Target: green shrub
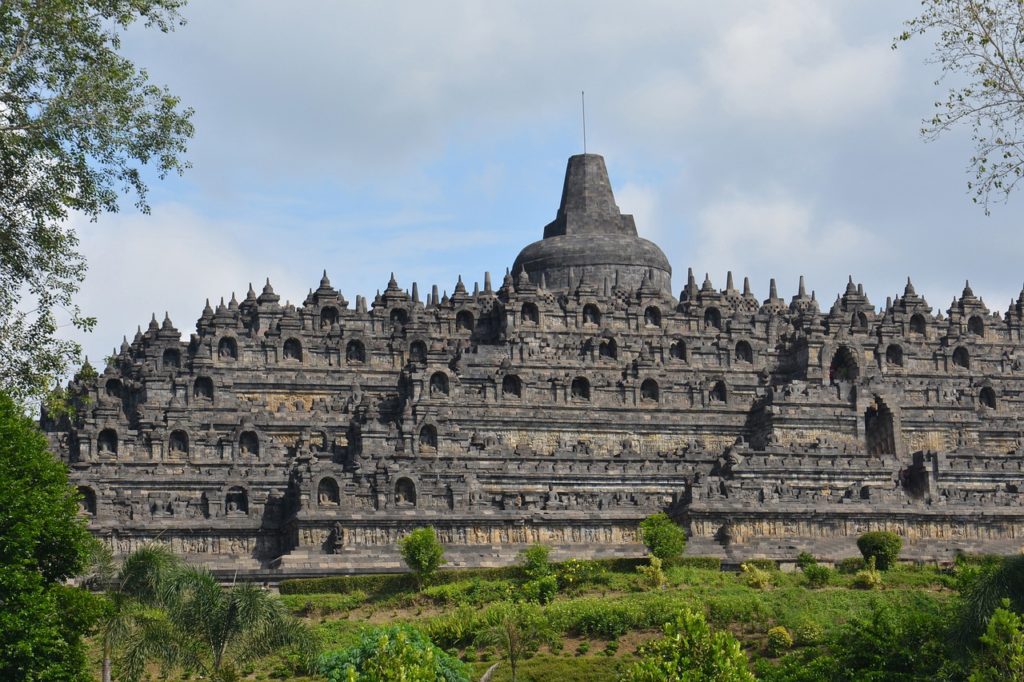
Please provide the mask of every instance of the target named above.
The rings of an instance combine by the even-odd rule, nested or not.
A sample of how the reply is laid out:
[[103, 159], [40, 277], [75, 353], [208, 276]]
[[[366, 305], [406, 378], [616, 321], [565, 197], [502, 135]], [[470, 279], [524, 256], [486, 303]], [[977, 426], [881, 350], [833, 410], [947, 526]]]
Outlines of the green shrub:
[[721, 559], [714, 557], [679, 557], [670, 562], [668, 566], [675, 566], [685, 568], [691, 568], [717, 571], [721, 571]]
[[809, 566], [817, 565], [817, 561], [811, 553], [803, 551], [797, 555], [796, 562], [800, 569], [805, 569]]
[[794, 641], [792, 636], [786, 628], [782, 626], [775, 626], [768, 630], [766, 646], [768, 652], [772, 657], [777, 657], [793, 646]]
[[824, 639], [824, 631], [821, 625], [814, 620], [806, 619], [799, 622], [793, 629], [793, 636], [795, 643], [804, 646], [812, 646], [821, 643]]
[[678, 557], [685, 547], [686, 537], [683, 529], [664, 513], [657, 513], [642, 520], [640, 524], [640, 533], [642, 541], [648, 549], [651, 554], [664, 561]]
[[436, 604], [441, 606], [460, 605], [482, 605], [511, 598], [514, 592], [513, 583], [507, 580], [484, 580], [477, 577], [470, 580], [431, 586], [424, 589], [422, 594]]
[[522, 585], [522, 595], [526, 600], [536, 602], [540, 604], [547, 604], [551, 602], [557, 594], [558, 588], [558, 582], [556, 576], [552, 575], [546, 575], [529, 581]]
[[879, 570], [886, 570], [895, 563], [902, 548], [902, 538], [893, 532], [885, 531], [866, 532], [857, 539], [858, 548], [866, 561], [873, 557], [876, 563], [875, 567]]
[[607, 642], [603, 654], [610, 657], [615, 655], [619, 648], [619, 642], [616, 640], [611, 640]]
[[358, 607], [366, 601], [367, 597], [366, 593], [357, 590], [346, 594], [290, 595], [282, 595], [281, 600], [290, 611], [296, 615], [307, 617], [316, 617], [339, 613], [344, 613]]
[[745, 577], [745, 583], [750, 587], [761, 590], [769, 589], [772, 585], [772, 576], [769, 571], [758, 567], [751, 562], [741, 563], [741, 569]]
[[579, 644], [575, 653], [579, 656], [584, 656], [589, 652], [590, 646], [589, 642], [586, 640], [582, 640]]
[[860, 557], [851, 557], [841, 560], [836, 567], [839, 573], [848, 575], [852, 575], [866, 567], [866, 563], [864, 559]]
[[478, 609], [464, 606], [450, 612], [436, 617], [428, 621], [424, 629], [428, 637], [439, 646], [444, 648], [463, 647], [468, 646], [473, 643], [477, 630], [482, 625], [482, 619]]
[[429, 526], [415, 529], [399, 541], [399, 547], [403, 560], [416, 576], [418, 586], [422, 587], [436, 572], [439, 567], [444, 563], [444, 549], [437, 537], [434, 528]]
[[735, 637], [724, 631], [712, 632], [702, 614], [684, 610], [671, 622], [664, 624], [665, 637], [641, 646], [638, 653], [639, 661], [625, 671], [621, 679], [625, 682], [654, 682], [664, 680], [715, 680], [719, 682], [755, 682], [747, 666], [747, 659]]
[[986, 632], [980, 636], [981, 650], [976, 658], [974, 671], [970, 678], [971, 682], [997, 682], [1003, 680], [1024, 680], [1024, 620], [1017, 614], [1010, 610], [1010, 600], [1004, 599], [988, 621]]
[[808, 585], [813, 588], [817, 588], [827, 586], [832, 580], [833, 574], [833, 570], [827, 567], [816, 564], [812, 564], [804, 567], [803, 572]]
[[645, 584], [652, 588], [660, 588], [664, 586], [666, 579], [664, 571], [662, 569], [662, 561], [657, 556], [651, 555], [649, 559], [649, 564], [645, 566], [638, 566], [636, 570], [641, 576]]
[[746, 565], [766, 571], [778, 571], [778, 565], [776, 561], [772, 559], [750, 559], [745, 562]]
[[853, 586], [859, 589], [876, 589], [881, 587], [883, 582], [881, 572], [875, 568], [875, 556], [868, 559], [866, 568], [861, 570], [856, 573], [852, 582]]
[[318, 671], [331, 682], [373, 682], [390, 679], [435, 680], [446, 682], [467, 682], [469, 678], [464, 664], [438, 647], [424, 633], [409, 625], [393, 625], [391, 626], [368, 629], [363, 632], [358, 644], [345, 650], [328, 653], [321, 657]]
[[551, 567], [549, 561], [549, 556], [551, 548], [538, 542], [523, 550], [519, 554], [519, 564], [528, 580], [534, 580], [545, 577], [551, 574]]
[[608, 571], [606, 567], [597, 561], [571, 559], [556, 566], [559, 589], [570, 591], [578, 590], [586, 585], [593, 585], [606, 584], [608, 580]]

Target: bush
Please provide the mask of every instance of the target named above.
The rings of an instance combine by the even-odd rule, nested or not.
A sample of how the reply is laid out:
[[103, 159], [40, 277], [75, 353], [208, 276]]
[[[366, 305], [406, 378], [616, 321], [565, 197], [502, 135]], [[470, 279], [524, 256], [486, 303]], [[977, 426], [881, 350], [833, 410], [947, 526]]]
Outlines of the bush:
[[816, 588], [827, 586], [831, 581], [833, 576], [833, 570], [827, 567], [816, 564], [812, 564], [804, 567], [803, 572], [809, 587]]
[[664, 561], [676, 558], [681, 554], [685, 546], [686, 540], [685, 531], [664, 513], [658, 513], [645, 518], [640, 524], [640, 533], [642, 541], [648, 549], [651, 554]]
[[813, 620], [807, 619], [798, 623], [793, 629], [794, 642], [802, 646], [810, 646], [818, 644], [822, 642], [824, 638], [824, 631], [821, 625]]
[[841, 560], [836, 567], [839, 573], [847, 575], [852, 575], [865, 568], [866, 564], [865, 559], [858, 557], [852, 557]]
[[522, 595], [528, 601], [532, 601], [541, 604], [547, 604], [551, 602], [557, 594], [558, 588], [558, 583], [557, 578], [553, 575], [548, 575], [532, 580], [528, 581], [522, 585]]
[[441, 682], [468, 682], [467, 670], [463, 663], [439, 648], [419, 630], [409, 625], [395, 625], [365, 630], [357, 645], [344, 650], [327, 654], [320, 659], [319, 670], [330, 682], [373, 682], [392, 679], [421, 680], [437, 680]]
[[680, 557], [670, 562], [671, 566], [686, 568], [692, 568], [706, 570], [721, 571], [721, 560], [715, 557]]
[[877, 531], [865, 533], [858, 538], [857, 545], [866, 562], [874, 556], [875, 566], [878, 570], [888, 570], [896, 561], [902, 548], [902, 540], [899, 535], [888, 531]]
[[416, 529], [398, 542], [401, 554], [408, 567], [413, 571], [420, 587], [434, 575], [439, 567], [444, 563], [444, 548], [438, 540], [434, 528], [429, 526]]
[[768, 653], [773, 657], [777, 657], [793, 646], [794, 641], [792, 636], [786, 628], [782, 626], [776, 626], [769, 629], [766, 644]]
[[608, 580], [608, 571], [603, 565], [595, 561], [571, 559], [557, 566], [557, 577], [559, 588], [565, 590], [576, 590], [585, 585], [605, 584]]
[[464, 647], [473, 643], [477, 629], [481, 626], [482, 620], [479, 610], [468, 606], [463, 606], [451, 612], [439, 616], [428, 621], [425, 627], [426, 633], [433, 642], [444, 648]]
[[1010, 600], [1003, 600], [1000, 607], [996, 609], [988, 622], [986, 631], [980, 638], [981, 650], [976, 658], [974, 671], [970, 678], [971, 682], [996, 682], [1002, 680], [1024, 680], [1024, 620], [1017, 614], [1010, 610]]
[[649, 559], [650, 563], [645, 566], [638, 566], [636, 570], [642, 576], [643, 582], [652, 588], [660, 588], [664, 586], [666, 579], [662, 566], [662, 561], [656, 556], [652, 555]]
[[721, 682], [754, 682], [754, 677], [749, 671], [746, 658], [737, 640], [729, 633], [724, 631], [712, 632], [702, 614], [686, 610], [664, 626], [665, 637], [641, 646], [638, 652], [640, 660], [627, 670], [621, 679], [627, 682], [655, 682], [663, 680], [715, 680]]
[[507, 600], [511, 598], [514, 592], [513, 583], [506, 580], [485, 580], [478, 578], [473, 578], [469, 580], [432, 586], [424, 589], [421, 594], [440, 606], [459, 605], [474, 605], [478, 606], [498, 601]]
[[528, 580], [534, 580], [545, 577], [551, 574], [551, 567], [549, 561], [550, 547], [539, 543], [530, 546], [519, 553], [519, 563], [524, 573]]
[[857, 572], [854, 577], [852, 585], [859, 589], [876, 589], [881, 587], [883, 582], [881, 572], [875, 568], [875, 558], [871, 557], [867, 563], [867, 567]]
[[812, 554], [802, 550], [798, 555], [796, 559], [796, 563], [800, 569], [804, 570], [809, 566], [817, 565], [817, 561]]
[[763, 590], [769, 589], [772, 584], [772, 576], [770, 572], [754, 565], [753, 563], [748, 562], [741, 564], [741, 569], [745, 577], [745, 581], [748, 586], [756, 589]]
[[766, 571], [778, 571], [778, 565], [776, 561], [772, 559], [748, 559], [745, 563], [750, 566]]

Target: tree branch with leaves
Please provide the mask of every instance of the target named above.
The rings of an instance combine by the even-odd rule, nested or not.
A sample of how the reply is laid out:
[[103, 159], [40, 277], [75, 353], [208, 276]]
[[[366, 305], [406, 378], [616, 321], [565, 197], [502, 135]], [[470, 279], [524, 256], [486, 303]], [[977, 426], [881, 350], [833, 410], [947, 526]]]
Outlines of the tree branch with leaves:
[[170, 90], [151, 84], [148, 73], [120, 54], [122, 33], [137, 22], [165, 33], [184, 22], [179, 13], [186, 0], [82, 0], [74, 2], [7, 0], [0, 2], [0, 348], [0, 387], [19, 400], [39, 399], [80, 355], [78, 343], [57, 337], [58, 317], [81, 330], [91, 330], [96, 320], [85, 316], [73, 300], [87, 269], [70, 219], [77, 214], [95, 221], [103, 213], [117, 211], [123, 194], [133, 195], [136, 208], [148, 213], [146, 168], [161, 178], [186, 170], [186, 144], [193, 132], [191, 113]]
[[950, 83], [946, 99], [936, 102], [934, 115], [925, 120], [921, 131], [926, 140], [933, 140], [948, 131], [965, 125], [970, 128], [975, 149], [968, 166], [974, 178], [967, 183], [974, 202], [982, 205], [987, 215], [993, 199], [1007, 200], [1024, 175], [1024, 60], [1021, 47], [1024, 36], [1024, 4], [1019, 0], [922, 0], [922, 14], [906, 22], [906, 30], [894, 39], [893, 48], [915, 36], [934, 35], [937, 41], [928, 62], [940, 66], [942, 74], [934, 83], [940, 86]]

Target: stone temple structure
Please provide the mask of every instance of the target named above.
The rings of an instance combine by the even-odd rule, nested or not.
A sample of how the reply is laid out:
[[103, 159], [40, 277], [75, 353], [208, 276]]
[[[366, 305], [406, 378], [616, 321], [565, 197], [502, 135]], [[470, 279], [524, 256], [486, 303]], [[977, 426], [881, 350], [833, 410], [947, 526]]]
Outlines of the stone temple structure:
[[205, 308], [187, 341], [169, 319], [153, 320], [98, 373], [87, 368], [69, 386], [78, 408], [74, 420], [42, 418], [56, 454], [68, 463], [94, 531], [121, 553], [155, 537], [212, 568], [264, 577], [397, 568], [396, 540], [417, 525], [435, 526], [455, 566], [506, 562], [527, 543], [544, 542], [562, 557], [640, 555], [636, 523], [650, 513], [666, 509], [689, 530], [689, 552], [739, 560], [753, 556], [791, 558], [804, 549], [831, 559], [856, 554], [855, 537], [868, 530], [890, 529], [906, 537], [905, 556], [942, 559], [956, 550], [1014, 552], [1024, 545], [1024, 294], [1003, 313], [990, 310], [968, 285], [944, 313], [935, 311], [910, 283], [880, 311], [852, 280], [834, 302], [823, 305], [803, 287], [787, 302], [773, 283], [763, 301], [730, 276], [721, 290], [690, 275], [676, 298], [669, 263], [657, 245], [638, 237], [632, 216], [620, 214], [600, 155], [571, 157], [557, 215], [496, 285], [488, 276], [470, 291], [460, 278], [451, 295], [403, 289], [394, 277], [372, 300], [357, 295], [352, 306], [325, 276], [299, 307], [283, 304], [268, 281], [260, 292]]

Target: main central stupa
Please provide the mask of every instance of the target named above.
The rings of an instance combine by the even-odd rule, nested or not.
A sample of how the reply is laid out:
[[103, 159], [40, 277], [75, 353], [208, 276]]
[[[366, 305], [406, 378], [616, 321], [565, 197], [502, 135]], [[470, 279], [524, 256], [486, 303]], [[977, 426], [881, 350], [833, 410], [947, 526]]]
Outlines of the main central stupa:
[[616, 204], [603, 158], [593, 153], [569, 157], [560, 205], [555, 219], [544, 228], [544, 238], [525, 247], [516, 259], [511, 272], [515, 278], [524, 270], [533, 283], [555, 289], [572, 289], [582, 277], [598, 286], [606, 280], [623, 289], [637, 289], [646, 278], [653, 287], [671, 294], [671, 266], [661, 249], [651, 241], [638, 237], [633, 215], [623, 215]]

